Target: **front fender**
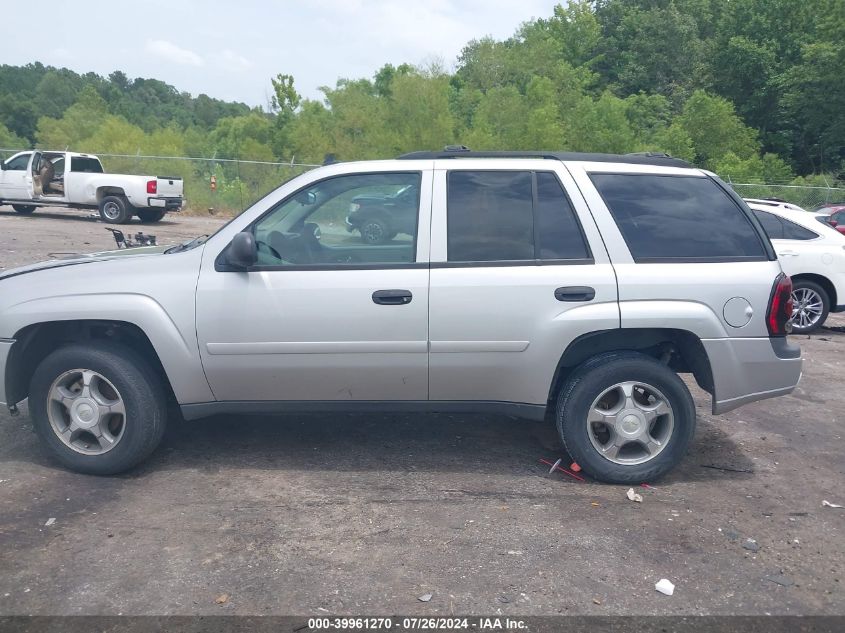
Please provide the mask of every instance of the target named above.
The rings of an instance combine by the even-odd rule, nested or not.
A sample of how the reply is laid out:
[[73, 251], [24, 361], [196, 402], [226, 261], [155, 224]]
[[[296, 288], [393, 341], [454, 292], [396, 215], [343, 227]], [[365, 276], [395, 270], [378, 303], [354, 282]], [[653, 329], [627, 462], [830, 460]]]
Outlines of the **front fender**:
[[132, 293], [104, 294], [70, 294], [30, 300], [9, 307], [3, 314], [4, 327], [13, 332], [19, 332], [29, 326], [47, 322], [89, 320], [126, 322], [136, 326], [146, 334], [154, 348], [166, 373], [177, 399], [181, 403], [206, 402], [214, 399], [203, 372], [197, 346], [193, 323], [188, 338], [183, 334], [163, 307], [150, 296]]

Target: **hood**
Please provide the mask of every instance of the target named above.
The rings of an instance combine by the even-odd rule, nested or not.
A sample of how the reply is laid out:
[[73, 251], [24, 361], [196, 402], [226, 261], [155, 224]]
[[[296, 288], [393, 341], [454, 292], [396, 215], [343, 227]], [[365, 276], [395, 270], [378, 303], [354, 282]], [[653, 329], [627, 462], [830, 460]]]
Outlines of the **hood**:
[[149, 256], [163, 253], [169, 246], [149, 246], [98, 252], [87, 254], [70, 254], [57, 259], [48, 260], [0, 272], [0, 280], [36, 271], [75, 265], [113, 260], [121, 258]]

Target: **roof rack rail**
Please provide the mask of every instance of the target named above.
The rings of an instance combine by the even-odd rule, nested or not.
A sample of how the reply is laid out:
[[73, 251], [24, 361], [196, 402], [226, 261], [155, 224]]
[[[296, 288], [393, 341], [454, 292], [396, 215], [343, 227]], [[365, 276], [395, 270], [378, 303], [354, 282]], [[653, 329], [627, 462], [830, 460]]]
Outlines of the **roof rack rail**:
[[473, 151], [463, 146], [448, 146], [442, 151], [419, 151], [407, 153], [399, 156], [399, 160], [425, 160], [479, 158], [515, 158], [594, 162], [608, 162], [689, 168], [694, 166], [682, 159], [674, 158], [665, 153], [649, 152], [625, 154], [586, 153], [546, 151]]

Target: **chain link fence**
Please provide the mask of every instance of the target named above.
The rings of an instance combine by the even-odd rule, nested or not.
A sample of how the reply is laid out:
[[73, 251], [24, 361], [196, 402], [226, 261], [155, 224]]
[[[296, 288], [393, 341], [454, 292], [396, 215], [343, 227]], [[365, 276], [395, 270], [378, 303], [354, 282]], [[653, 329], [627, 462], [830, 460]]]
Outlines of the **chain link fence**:
[[[90, 152], [100, 158], [106, 172], [158, 176], [174, 176], [183, 178], [186, 210], [204, 214], [210, 210], [226, 214], [236, 214], [286, 181], [319, 165], [306, 163], [258, 161], [216, 158], [201, 158], [143, 155], [139, 152], [133, 155]], [[812, 185], [761, 183], [735, 183], [728, 181], [737, 192], [744, 198], [775, 198], [795, 204], [809, 210], [831, 203], [845, 202], [845, 187], [825, 185]], [[0, 149], [0, 158], [7, 158], [21, 150]]]
[[[171, 156], [135, 155], [88, 152], [99, 157], [106, 173], [180, 177], [184, 181], [185, 210], [204, 214], [210, 210], [226, 214], [237, 214], [254, 202], [283, 183], [318, 165], [295, 162], [275, 162], [212, 158], [198, 158]], [[6, 159], [21, 150], [0, 149], [0, 158]]]
[[730, 183], [735, 191], [744, 198], [776, 198], [799, 206], [807, 210], [812, 210], [828, 204], [845, 203], [845, 187], [774, 184]]

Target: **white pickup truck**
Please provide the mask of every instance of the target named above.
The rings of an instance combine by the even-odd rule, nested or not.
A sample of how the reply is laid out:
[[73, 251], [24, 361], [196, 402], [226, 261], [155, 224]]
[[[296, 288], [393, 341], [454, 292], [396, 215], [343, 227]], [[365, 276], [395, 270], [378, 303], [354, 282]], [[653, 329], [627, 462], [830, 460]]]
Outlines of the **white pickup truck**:
[[71, 152], [41, 151], [19, 152], [0, 164], [0, 204], [10, 204], [18, 214], [32, 214], [37, 207], [53, 206], [99, 209], [100, 216], [104, 222], [124, 224], [136, 216], [144, 223], [158, 222], [170, 211], [180, 211], [183, 200], [183, 180], [179, 177], [157, 177], [136, 175], [106, 174], [98, 156]]

